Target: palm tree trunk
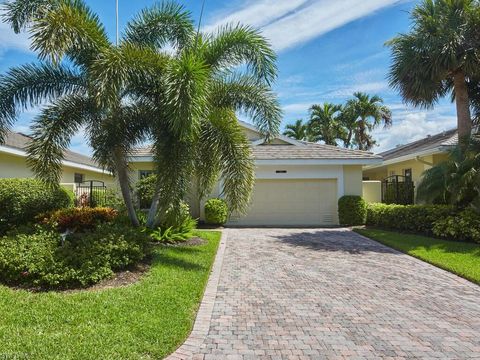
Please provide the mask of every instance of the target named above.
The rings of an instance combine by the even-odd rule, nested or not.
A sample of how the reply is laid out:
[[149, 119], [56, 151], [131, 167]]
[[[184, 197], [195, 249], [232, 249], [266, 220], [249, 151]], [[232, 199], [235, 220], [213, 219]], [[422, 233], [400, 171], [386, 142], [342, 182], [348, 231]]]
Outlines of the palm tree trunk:
[[117, 176], [124, 201], [131, 224], [135, 227], [138, 227], [140, 224], [134, 208], [131, 194], [129, 181], [128, 168], [124, 153], [119, 147], [113, 153], [113, 158], [116, 168]]
[[156, 189], [154, 195], [152, 199], [152, 201], [148, 214], [146, 225], [146, 227], [151, 228], [155, 227], [158, 208], [160, 197], [160, 193], [159, 189]]
[[472, 128], [472, 123], [470, 111], [470, 104], [467, 87], [465, 79], [465, 74], [463, 70], [458, 70], [454, 75], [453, 79], [454, 83], [455, 97], [457, 116], [457, 123], [459, 140], [465, 141], [470, 137]]

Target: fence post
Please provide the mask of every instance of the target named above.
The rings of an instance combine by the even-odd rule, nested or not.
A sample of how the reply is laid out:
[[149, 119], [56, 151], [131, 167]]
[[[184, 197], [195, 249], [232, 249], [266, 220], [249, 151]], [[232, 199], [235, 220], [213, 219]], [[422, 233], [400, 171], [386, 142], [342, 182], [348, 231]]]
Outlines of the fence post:
[[89, 205], [91, 207], [93, 207], [93, 195], [94, 197], [93, 190], [93, 182], [94, 181], [90, 180], [90, 188]]

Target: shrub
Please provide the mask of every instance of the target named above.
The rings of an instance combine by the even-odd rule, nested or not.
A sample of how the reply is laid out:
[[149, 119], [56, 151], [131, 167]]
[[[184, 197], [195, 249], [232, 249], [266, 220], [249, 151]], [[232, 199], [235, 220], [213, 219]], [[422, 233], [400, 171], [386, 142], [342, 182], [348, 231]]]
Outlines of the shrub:
[[157, 178], [156, 175], [152, 174], [141, 179], [136, 183], [135, 188], [135, 192], [138, 198], [140, 207], [141, 209], [145, 209], [150, 207], [154, 195]]
[[115, 209], [109, 208], [100, 208], [79, 207], [73, 208], [61, 209], [41, 215], [37, 217], [38, 221], [42, 224], [57, 228], [60, 231], [64, 231], [68, 229], [72, 231], [82, 231], [95, 228], [97, 224], [101, 223], [112, 222], [117, 217], [118, 213]]
[[366, 221], [367, 213], [367, 209], [366, 204], [362, 197], [358, 196], [343, 196], [338, 200], [338, 205], [339, 221], [341, 225], [351, 226], [360, 225], [364, 225]]
[[222, 199], [214, 198], [208, 200], [205, 205], [205, 217], [206, 223], [216, 225], [222, 225], [226, 223], [228, 219], [228, 208], [227, 203]]
[[13, 285], [32, 286], [46, 288], [66, 288], [90, 285], [113, 275], [114, 271], [121, 270], [142, 260], [147, 252], [148, 237], [136, 229], [114, 225], [106, 225], [91, 232], [67, 236], [63, 246], [61, 244], [61, 236], [55, 231], [51, 230], [39, 229], [33, 234], [17, 234], [0, 238], [0, 278], [2, 282]]
[[471, 241], [480, 243], [480, 215], [472, 209], [467, 209], [457, 214], [435, 221], [433, 228], [434, 235], [440, 237], [462, 241]]
[[31, 179], [0, 179], [0, 227], [8, 228], [32, 221], [38, 214], [54, 210], [73, 206], [73, 198], [72, 193], [61, 187], [49, 187], [39, 180]]
[[193, 236], [193, 231], [197, 225], [197, 221], [190, 216], [189, 207], [185, 202], [181, 202], [177, 208], [172, 207], [166, 211], [164, 218], [159, 228], [151, 233], [151, 236], [153, 240], [164, 243], [173, 243], [187, 240]]
[[454, 209], [450, 206], [442, 205], [391, 205], [376, 203], [367, 205], [367, 225], [390, 229], [419, 233], [429, 235], [433, 235], [433, 225], [437, 220], [445, 218], [454, 213]]

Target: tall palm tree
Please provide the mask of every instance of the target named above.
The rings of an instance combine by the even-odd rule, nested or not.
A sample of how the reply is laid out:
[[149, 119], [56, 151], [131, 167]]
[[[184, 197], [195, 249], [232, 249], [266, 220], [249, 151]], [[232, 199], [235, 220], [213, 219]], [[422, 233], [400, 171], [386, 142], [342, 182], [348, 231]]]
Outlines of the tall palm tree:
[[178, 205], [192, 186], [198, 187], [200, 198], [209, 193], [218, 179], [221, 178], [222, 192], [232, 212], [241, 213], [246, 211], [254, 182], [254, 168], [248, 140], [242, 130], [236, 117], [236, 112], [241, 111], [248, 116], [268, 140], [278, 133], [281, 116], [281, 112], [277, 98], [272, 92], [270, 85], [276, 78], [276, 55], [267, 41], [256, 29], [238, 24], [224, 26], [209, 34], [194, 31], [195, 26], [191, 18], [182, 23], [175, 23], [175, 34], [180, 33], [183, 37], [166, 39], [157, 29], [165, 28], [164, 11], [161, 7], [154, 6], [143, 11], [126, 29], [126, 38], [140, 42], [146, 47], [161, 52], [168, 48], [172, 49], [169, 64], [164, 72], [162, 86], [157, 89], [148, 89], [139, 95], [145, 101], [159, 106], [160, 117], [152, 123], [153, 152], [156, 161], [157, 187], [149, 213], [147, 226], [153, 226], [158, 220], [158, 215], [168, 208], [178, 209]]
[[[7, 19], [17, 31], [26, 27], [30, 32], [34, 49], [38, 51], [42, 64], [13, 69], [2, 78], [0, 90], [0, 129], [5, 129], [15, 120], [18, 109], [53, 102], [52, 106], [47, 106], [34, 124], [34, 140], [29, 151], [29, 162], [40, 177], [52, 183], [58, 181], [63, 151], [68, 147], [70, 139], [82, 126], [86, 126], [88, 138], [96, 160], [115, 171], [133, 224], [138, 224], [131, 199], [127, 160], [131, 148], [147, 138], [153, 138], [159, 176], [158, 196], [166, 203], [177, 203], [184, 194], [192, 176], [193, 161], [202, 143], [199, 139], [202, 134], [223, 149], [211, 154], [214, 166], [208, 170], [208, 186], [213, 183], [212, 178], [221, 173], [224, 178], [224, 190], [234, 209], [245, 209], [253, 183], [253, 169], [246, 140], [239, 132], [238, 123], [232, 121], [232, 114], [220, 110], [246, 110], [268, 138], [278, 131], [280, 112], [276, 98], [271, 92], [268, 84], [275, 76], [275, 55], [256, 31], [246, 27], [228, 28], [218, 42], [195, 36], [194, 26], [189, 13], [182, 7], [172, 3], [165, 3], [144, 11], [127, 26], [126, 35], [118, 47], [110, 43], [98, 19], [82, 1], [18, 0], [6, 4]], [[246, 63], [256, 77], [221, 77], [228, 69], [225, 62], [239, 64]], [[163, 49], [168, 44], [176, 49], [173, 55], [166, 54]], [[231, 91], [208, 91], [220, 87]]]
[[328, 145], [338, 146], [337, 140], [344, 138], [346, 136], [345, 131], [341, 124], [339, 116], [343, 106], [326, 102], [321, 105], [319, 104], [312, 105], [310, 109], [310, 119], [308, 123], [308, 128], [313, 142], [323, 141]]
[[386, 127], [390, 126], [392, 122], [391, 111], [383, 104], [383, 100], [378, 96], [369, 96], [368, 94], [360, 92], [353, 93], [353, 99], [348, 100], [345, 106], [346, 106], [347, 112], [351, 112], [354, 121], [352, 121], [354, 142], [356, 146], [360, 150], [370, 150], [376, 143], [369, 133], [371, 131], [382, 123]]
[[283, 133], [283, 135], [284, 135], [297, 140], [309, 140], [308, 132], [308, 128], [307, 124], [303, 123], [303, 119], [298, 119], [292, 124], [287, 124]]
[[405, 101], [416, 106], [431, 107], [443, 96], [451, 92], [456, 105], [458, 130], [461, 139], [470, 136], [472, 126], [469, 97], [467, 85], [471, 78], [478, 78], [480, 70], [479, 62], [480, 54], [480, 38], [478, 34], [478, 28], [480, 24], [480, 3], [476, 0], [424, 0], [414, 8], [411, 14], [412, 22], [412, 30], [407, 34], [400, 34], [386, 44], [392, 49], [392, 63], [389, 76], [390, 85], [399, 91]]

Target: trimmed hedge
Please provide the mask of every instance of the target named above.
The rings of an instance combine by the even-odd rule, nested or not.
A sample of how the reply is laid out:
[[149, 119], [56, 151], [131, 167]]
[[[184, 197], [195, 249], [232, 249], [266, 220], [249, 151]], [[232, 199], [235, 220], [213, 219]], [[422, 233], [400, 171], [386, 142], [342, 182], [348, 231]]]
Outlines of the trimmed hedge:
[[383, 228], [424, 234], [429, 235], [433, 235], [433, 228], [436, 221], [447, 217], [454, 214], [454, 210], [451, 206], [441, 205], [390, 205], [379, 203], [374, 203], [367, 206], [367, 225]]
[[226, 223], [228, 219], [228, 206], [226, 202], [222, 199], [217, 198], [213, 198], [208, 200], [205, 205], [205, 219], [207, 224], [218, 225], [222, 225]]
[[54, 210], [73, 206], [73, 193], [69, 192], [61, 187], [52, 188], [47, 186], [42, 182], [35, 179], [0, 179], [0, 228], [8, 228], [31, 222], [39, 214]]
[[53, 288], [61, 288], [84, 287], [98, 282], [113, 275], [115, 271], [123, 269], [140, 261], [146, 256], [148, 249], [148, 236], [139, 230], [126, 226], [104, 224], [91, 232], [74, 234], [67, 236], [62, 246], [61, 236], [57, 231], [38, 228], [32, 233], [27, 234], [13, 233], [0, 238], [0, 278], [1, 282], [11, 285], [52, 289]]
[[367, 207], [365, 202], [363, 198], [359, 196], [349, 195], [343, 196], [338, 200], [338, 207], [339, 219], [340, 225], [349, 226], [364, 225], [366, 221], [367, 213]]
[[480, 215], [472, 209], [467, 209], [457, 214], [437, 220], [434, 224], [433, 229], [434, 235], [440, 237], [448, 239], [454, 239], [462, 241], [470, 241], [480, 243]]

